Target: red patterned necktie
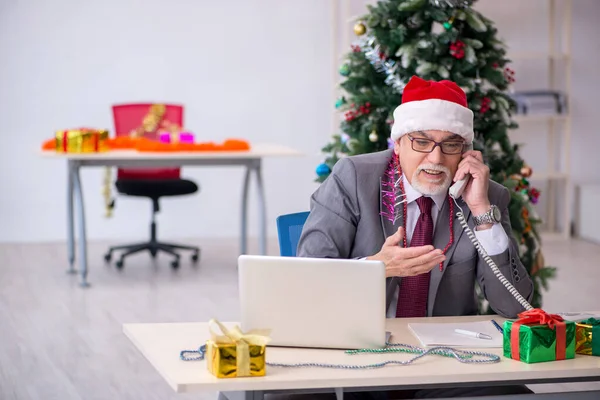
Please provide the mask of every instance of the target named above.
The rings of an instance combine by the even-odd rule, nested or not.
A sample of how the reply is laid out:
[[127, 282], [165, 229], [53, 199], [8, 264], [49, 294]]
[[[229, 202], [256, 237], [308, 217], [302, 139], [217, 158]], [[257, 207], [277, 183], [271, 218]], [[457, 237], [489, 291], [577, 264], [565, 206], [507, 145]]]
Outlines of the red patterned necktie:
[[[402, 277], [400, 281], [398, 301], [396, 317], [425, 317], [427, 314], [427, 305], [430, 275], [430, 271], [416, 276]], [[429, 197], [421, 197], [416, 200], [418, 205], [420, 212], [410, 243], [410, 247], [429, 245], [433, 244], [433, 220], [431, 215], [432, 199]]]

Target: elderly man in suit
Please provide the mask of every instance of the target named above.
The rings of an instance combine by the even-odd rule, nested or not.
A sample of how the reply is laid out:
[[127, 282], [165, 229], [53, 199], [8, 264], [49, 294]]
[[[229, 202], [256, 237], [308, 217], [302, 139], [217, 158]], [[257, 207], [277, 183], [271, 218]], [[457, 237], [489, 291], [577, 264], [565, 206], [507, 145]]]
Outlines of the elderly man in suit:
[[[388, 318], [409, 317], [474, 315], [478, 312], [475, 288], [476, 281], [492, 309], [501, 316], [515, 318], [524, 308], [503, 285], [476, 249], [457, 219], [456, 213], [460, 209], [478, 241], [508, 280], [528, 302], [533, 296], [533, 282], [519, 259], [517, 244], [512, 234], [508, 210], [510, 195], [505, 187], [490, 180], [489, 168], [483, 163], [481, 152], [472, 150], [473, 133], [473, 112], [468, 108], [465, 92], [451, 81], [434, 82], [413, 77], [404, 89], [401, 105], [396, 108], [391, 132], [394, 148], [385, 151], [342, 158], [336, 164], [331, 174], [312, 195], [310, 214], [304, 226], [297, 250], [298, 257], [354, 258], [382, 261], [386, 266], [387, 286], [386, 314]], [[450, 185], [466, 177], [468, 181], [461, 197], [455, 200], [448, 195]], [[483, 394], [498, 393], [528, 393], [525, 387], [487, 388]], [[421, 396], [432, 395], [435, 391], [421, 392]]]

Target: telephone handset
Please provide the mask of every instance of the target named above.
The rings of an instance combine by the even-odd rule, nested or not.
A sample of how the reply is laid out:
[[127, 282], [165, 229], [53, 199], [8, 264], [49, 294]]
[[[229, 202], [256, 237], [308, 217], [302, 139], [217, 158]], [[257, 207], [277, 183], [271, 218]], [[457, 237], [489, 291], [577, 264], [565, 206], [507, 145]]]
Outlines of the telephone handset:
[[454, 183], [449, 189], [449, 193], [452, 198], [456, 199], [462, 196], [462, 194], [469, 181], [471, 177], [468, 173], [464, 178]]
[[[468, 174], [464, 174], [466, 175], [460, 180], [454, 183], [449, 189], [449, 194], [453, 199], [457, 199], [462, 196], [462, 194], [470, 179], [472, 175]], [[465, 150], [473, 150], [473, 144], [471, 143], [466, 145], [465, 146]]]
[[458, 199], [462, 194], [472, 175], [467, 174], [464, 178], [453, 184], [449, 189], [449, 195], [453, 198], [456, 205], [460, 211], [456, 213], [458, 219], [460, 224], [475, 247], [500, 281], [520, 304], [527, 310], [534, 309], [527, 301], [514, 287], [505, 277], [485, 250], [481, 245], [474, 234], [469, 227], [465, 219], [463, 211], [456, 199]]

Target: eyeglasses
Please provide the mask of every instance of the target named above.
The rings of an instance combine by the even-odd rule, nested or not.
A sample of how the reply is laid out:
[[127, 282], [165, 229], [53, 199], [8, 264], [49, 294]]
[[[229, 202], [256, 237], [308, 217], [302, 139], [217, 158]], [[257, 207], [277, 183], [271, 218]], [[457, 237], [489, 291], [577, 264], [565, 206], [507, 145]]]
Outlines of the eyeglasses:
[[415, 151], [423, 153], [430, 153], [434, 150], [436, 146], [439, 146], [443, 154], [452, 155], [460, 154], [463, 150], [465, 146], [465, 143], [461, 141], [447, 141], [437, 142], [433, 140], [424, 138], [415, 138], [407, 135], [411, 142], [412, 148]]

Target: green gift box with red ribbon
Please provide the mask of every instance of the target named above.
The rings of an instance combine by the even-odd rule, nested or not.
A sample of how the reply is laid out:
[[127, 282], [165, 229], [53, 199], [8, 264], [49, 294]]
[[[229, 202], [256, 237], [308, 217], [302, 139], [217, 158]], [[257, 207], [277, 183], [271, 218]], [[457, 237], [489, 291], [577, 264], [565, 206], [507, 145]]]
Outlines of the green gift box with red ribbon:
[[600, 356], [600, 320], [595, 318], [591, 318], [576, 322], [576, 353], [584, 355]]
[[503, 350], [504, 356], [509, 358], [527, 363], [535, 363], [571, 359], [575, 357], [576, 331], [576, 322], [566, 321], [560, 316], [555, 314], [549, 314], [540, 309], [534, 309], [518, 314], [518, 320], [508, 320], [504, 322]]

